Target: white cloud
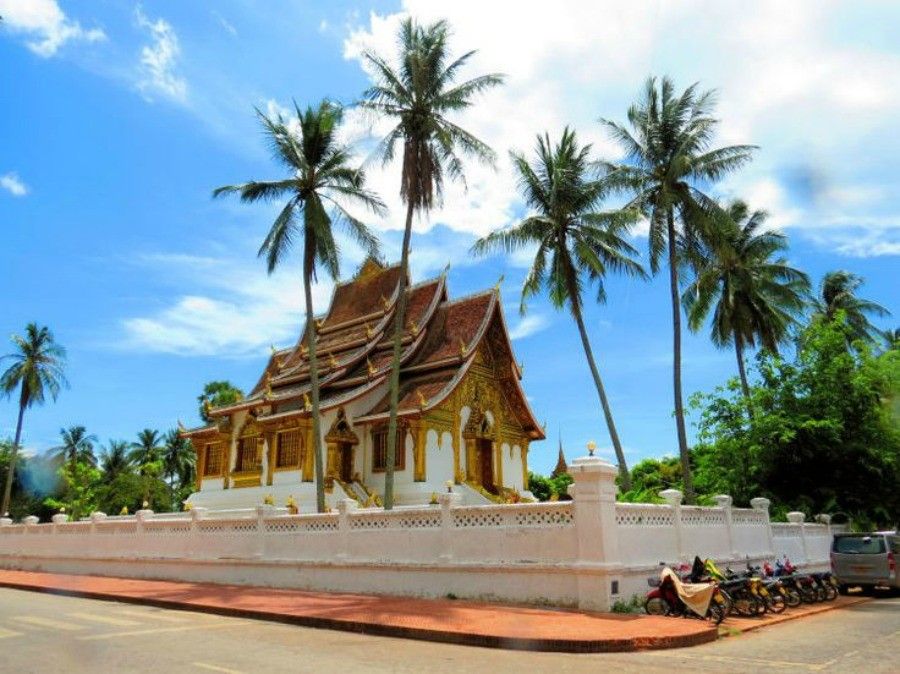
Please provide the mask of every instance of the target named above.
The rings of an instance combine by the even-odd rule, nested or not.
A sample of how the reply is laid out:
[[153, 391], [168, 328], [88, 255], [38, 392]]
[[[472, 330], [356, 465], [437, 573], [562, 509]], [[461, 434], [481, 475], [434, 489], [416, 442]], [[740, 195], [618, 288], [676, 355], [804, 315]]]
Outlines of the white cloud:
[[540, 314], [530, 314], [521, 318], [516, 325], [509, 330], [510, 339], [515, 340], [526, 338], [539, 332], [549, 327], [550, 323], [549, 319], [545, 316]]
[[211, 14], [225, 31], [236, 37], [238, 34], [238, 32], [234, 25], [232, 24], [223, 16], [216, 10], [212, 10]]
[[27, 34], [32, 38], [26, 42], [29, 49], [40, 56], [46, 58], [53, 56], [66, 42], [75, 41], [97, 42], [107, 39], [104, 31], [99, 28], [83, 29], [79, 22], [69, 19], [55, 0], [0, 0], [0, 14], [3, 18], [3, 23], [13, 31]]
[[[161, 308], [146, 315], [128, 318], [121, 323], [126, 337], [119, 347], [131, 350], [158, 352], [186, 356], [248, 357], [266, 353], [270, 345], [285, 346], [296, 340], [303, 325], [303, 293], [299, 268], [289, 268], [267, 277], [263, 264], [250, 256], [246, 258], [214, 257], [175, 253], [143, 255], [136, 262], [159, 275], [177, 281], [180, 287], [191, 287], [191, 293], [174, 298]], [[331, 294], [332, 283], [318, 283], [313, 288], [315, 312], [324, 311]]]
[[29, 191], [28, 187], [21, 180], [15, 172], [9, 172], [0, 177], [0, 186], [14, 196], [17, 197], [25, 196]]
[[151, 43], [143, 46], [140, 53], [140, 78], [137, 86], [147, 100], [152, 100], [153, 94], [160, 94], [175, 101], [182, 103], [186, 102], [188, 89], [186, 80], [176, 72], [181, 49], [178, 38], [170, 23], [161, 18], [154, 20], [149, 19], [138, 5], [135, 11], [135, 16], [139, 27], [146, 30], [152, 39]]
[[[647, 74], [670, 74], [681, 88], [698, 79], [704, 88], [720, 88], [720, 143], [757, 143], [762, 147], [755, 162], [719, 188], [719, 194], [745, 198], [753, 208], [768, 208], [772, 227], [827, 228], [818, 205], [799, 201], [784, 170], [805, 162], [830, 168], [831, 205], [849, 216], [897, 189], [883, 186], [878, 195], [866, 190], [864, 172], [900, 151], [891, 129], [900, 107], [900, 55], [845, 36], [834, 4], [810, 1], [755, 3], [749, 12], [742, 3], [702, 0], [681, 3], [557, 2], [552, 13], [526, 3], [511, 14], [505, 6], [467, 0], [440, 5], [422, 0], [404, 0], [402, 13], [372, 15], [349, 28], [344, 44], [344, 57], [362, 62], [362, 51], [371, 49], [393, 60], [397, 25], [406, 12], [425, 23], [446, 17], [453, 29], [452, 47], [460, 51], [476, 47], [480, 50], [460, 77], [492, 72], [506, 73], [507, 84], [489, 92], [453, 119], [490, 144], [498, 154], [498, 172], [482, 166], [468, 167], [469, 191], [448, 185], [444, 208], [435, 210], [428, 223], [416, 224], [418, 233], [437, 223], [477, 235], [510, 223], [522, 210], [507, 151], [513, 149], [531, 153], [535, 134], [546, 130], [557, 136], [565, 123], [575, 126], [584, 141], [593, 143], [597, 154], [612, 160], [618, 152], [596, 122], [600, 115], [622, 121]], [[392, 230], [401, 228], [404, 210], [398, 196], [398, 166], [370, 169], [371, 184], [388, 200], [391, 215], [378, 225]], [[892, 251], [898, 239], [888, 230], [870, 230], [881, 251]]]

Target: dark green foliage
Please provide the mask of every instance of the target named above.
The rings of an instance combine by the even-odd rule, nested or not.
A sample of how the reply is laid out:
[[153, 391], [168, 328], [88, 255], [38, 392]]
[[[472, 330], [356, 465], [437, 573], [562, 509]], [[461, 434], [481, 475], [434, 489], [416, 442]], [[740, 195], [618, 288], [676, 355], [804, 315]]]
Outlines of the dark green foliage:
[[808, 513], [845, 512], [858, 523], [892, 525], [900, 515], [900, 425], [891, 405], [900, 392], [900, 352], [889, 351], [875, 358], [861, 339], [848, 346], [856, 331], [840, 311], [832, 319], [818, 318], [799, 337], [797, 355], [790, 363], [766, 351], [757, 356], [758, 382], [749, 389], [755, 418], [749, 420], [738, 384], [735, 380], [708, 395], [696, 395], [691, 404], [700, 411], [698, 445], [694, 454], [698, 489], [711, 493], [730, 493], [738, 504], [760, 495], [772, 498], [776, 517], [782, 511], [797, 509]]
[[203, 393], [198, 397], [199, 409], [199, 415], [203, 421], [209, 423], [211, 420], [208, 414], [209, 407], [218, 407], [230, 405], [238, 402], [244, 398], [243, 391], [233, 385], [228, 381], [222, 380], [209, 382], [204, 386]]
[[538, 501], [548, 501], [555, 498], [559, 500], [572, 500], [568, 493], [568, 487], [573, 481], [572, 477], [567, 473], [554, 477], [546, 477], [537, 473], [529, 472], [529, 479], [528, 488]]
[[680, 460], [676, 457], [668, 457], [660, 459], [645, 459], [636, 464], [631, 471], [631, 489], [624, 491], [618, 495], [618, 501], [651, 503], [662, 502], [658, 492], [667, 489], [683, 489], [682, 470]]

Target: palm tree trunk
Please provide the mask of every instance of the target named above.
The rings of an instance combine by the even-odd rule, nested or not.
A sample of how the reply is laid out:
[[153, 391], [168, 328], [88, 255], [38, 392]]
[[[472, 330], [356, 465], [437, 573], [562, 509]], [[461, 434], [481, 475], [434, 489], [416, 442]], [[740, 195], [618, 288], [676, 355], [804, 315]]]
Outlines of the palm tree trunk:
[[753, 411], [751, 403], [751, 399], [750, 390], [745, 369], [742, 340], [739, 335], [735, 332], [734, 338], [736, 357], [738, 366], [738, 370], [743, 394], [747, 405], [749, 417], [753, 419]]
[[684, 496], [687, 503], [694, 503], [695, 497], [690, 460], [690, 451], [688, 445], [684, 417], [682, 394], [681, 369], [681, 323], [676, 244], [676, 236], [673, 210], [669, 207], [667, 215], [668, 249], [673, 328], [673, 380], [675, 416], [680, 457], [683, 475]]
[[11, 497], [11, 492], [19, 445], [20, 445], [24, 414], [26, 405], [25, 400], [25, 381], [21, 383], [22, 388], [15, 437], [10, 457], [5, 483], [1, 512], [3, 516], [8, 516]]
[[618, 463], [622, 491], [629, 491], [631, 487], [630, 475], [605, 390], [602, 380], [595, 362], [588, 336], [584, 324], [580, 304], [573, 300], [573, 313], [579, 330], [585, 353], [601, 403], [611, 441], [614, 448]]
[[311, 391], [311, 409], [312, 424], [314, 468], [315, 476], [317, 512], [321, 513], [325, 512], [325, 492], [322, 447], [322, 440], [320, 430], [320, 395], [316, 348], [315, 317], [313, 311], [311, 285], [315, 251], [312, 245], [313, 237], [306, 236], [305, 243], [303, 277], [306, 313], [307, 317], [306, 332], [306, 339], [309, 356]]
[[[393, 339], [393, 350], [389, 388], [390, 392], [390, 413], [387, 437], [384, 496], [383, 505], [386, 510], [392, 509], [394, 497], [394, 471], [397, 447], [397, 439], [400, 363], [402, 342], [407, 304], [406, 291], [408, 268], [408, 260], [414, 210], [413, 202], [411, 198], [408, 202], [401, 256], [400, 277], [395, 312], [395, 327]], [[405, 440], [399, 450], [405, 452]]]

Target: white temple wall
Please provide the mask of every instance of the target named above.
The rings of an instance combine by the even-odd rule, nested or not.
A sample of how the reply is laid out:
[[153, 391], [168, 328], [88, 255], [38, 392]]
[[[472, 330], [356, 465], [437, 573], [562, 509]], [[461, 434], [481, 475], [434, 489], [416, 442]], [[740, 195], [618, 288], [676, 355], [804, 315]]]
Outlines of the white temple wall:
[[694, 555], [714, 558], [718, 563], [736, 565], [789, 555], [794, 563], [814, 570], [827, 567], [832, 530], [825, 524], [804, 523], [802, 513], [791, 513], [792, 524], [770, 524], [767, 504], [733, 509], [729, 502], [713, 508], [681, 506], [679, 496], [667, 505], [615, 503], [615, 468], [597, 458], [573, 461], [574, 501], [508, 505], [460, 506], [461, 494], [441, 492], [440, 505], [358, 510], [352, 500], [339, 501], [337, 513], [289, 515], [282, 509], [263, 507], [233, 511], [194, 511], [156, 515], [144, 510], [131, 517], [96, 516], [92, 521], [11, 525], [8, 520], [0, 523], [0, 568], [245, 584], [312, 589], [440, 597], [452, 592], [460, 597], [542, 603], [607, 610], [615, 600], [646, 592], [646, 577], [658, 574], [658, 562], [690, 561]]

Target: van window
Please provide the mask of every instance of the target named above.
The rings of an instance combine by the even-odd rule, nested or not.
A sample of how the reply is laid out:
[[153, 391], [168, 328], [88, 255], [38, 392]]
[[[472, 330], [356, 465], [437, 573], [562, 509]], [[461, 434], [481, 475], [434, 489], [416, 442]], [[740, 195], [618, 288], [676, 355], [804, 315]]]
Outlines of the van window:
[[851, 554], [882, 554], [886, 552], [885, 540], [882, 536], [862, 537], [853, 536], [849, 537], [839, 537], [835, 539], [834, 544], [833, 551], [838, 553]]

